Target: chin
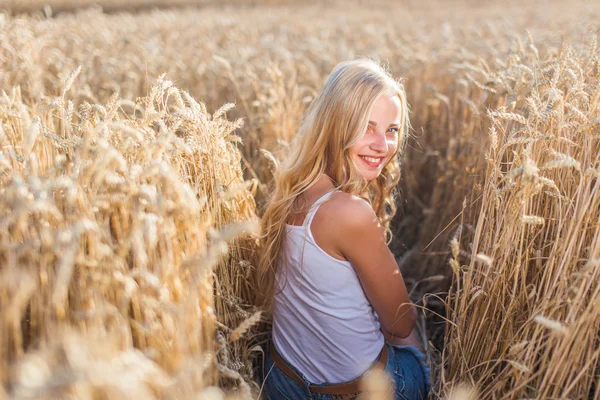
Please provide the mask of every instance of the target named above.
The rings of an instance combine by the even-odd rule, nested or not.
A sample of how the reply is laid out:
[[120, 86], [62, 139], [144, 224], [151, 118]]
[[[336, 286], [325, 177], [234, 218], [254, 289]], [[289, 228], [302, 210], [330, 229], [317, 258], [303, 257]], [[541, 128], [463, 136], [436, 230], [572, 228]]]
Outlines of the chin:
[[381, 173], [375, 173], [371, 171], [367, 172], [363, 171], [360, 171], [360, 174], [362, 178], [369, 182], [376, 179], [380, 174]]

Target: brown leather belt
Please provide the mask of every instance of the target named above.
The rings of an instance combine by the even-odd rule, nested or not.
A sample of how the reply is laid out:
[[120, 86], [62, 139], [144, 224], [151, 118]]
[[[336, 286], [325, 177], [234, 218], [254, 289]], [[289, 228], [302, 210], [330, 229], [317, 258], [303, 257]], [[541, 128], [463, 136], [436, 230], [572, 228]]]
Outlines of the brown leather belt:
[[[358, 393], [360, 390], [360, 382], [362, 378], [362, 375], [351, 381], [323, 386], [313, 385], [309, 385], [308, 389], [313, 392], [321, 394], [342, 395]], [[269, 348], [270, 346], [270, 356], [277, 367], [289, 377], [299, 384], [304, 385], [304, 380], [295, 371], [294, 372], [280, 356], [276, 350], [272, 339], [270, 339]], [[384, 344], [376, 362], [372, 368], [377, 367], [384, 369], [387, 362], [387, 354], [386, 345]]]

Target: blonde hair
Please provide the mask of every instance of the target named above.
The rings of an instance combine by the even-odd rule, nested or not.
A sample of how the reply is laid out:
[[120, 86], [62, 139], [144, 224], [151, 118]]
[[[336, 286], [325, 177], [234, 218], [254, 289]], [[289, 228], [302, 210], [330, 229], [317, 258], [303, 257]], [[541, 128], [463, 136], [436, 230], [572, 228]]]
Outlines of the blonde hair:
[[[312, 186], [325, 173], [332, 179], [337, 189], [361, 197], [371, 204], [380, 222], [385, 229], [388, 243], [391, 239], [390, 222], [396, 210], [395, 201], [396, 187], [400, 177], [400, 166], [399, 155], [410, 129], [408, 104], [402, 83], [393, 79], [388, 71], [376, 62], [369, 59], [359, 59], [338, 63], [329, 76], [321, 93], [311, 104], [283, 162], [275, 171], [275, 189], [264, 213], [261, 224], [260, 255], [257, 271], [256, 287], [260, 288], [259, 301], [267, 310], [271, 311], [275, 290], [275, 274], [285, 235], [285, 226], [290, 216], [306, 214], [306, 207], [294, 207], [295, 199]], [[398, 95], [401, 105], [401, 116], [396, 154], [386, 164], [377, 178], [369, 183], [360, 175], [348, 150], [366, 133], [370, 111], [375, 101], [383, 94]]]

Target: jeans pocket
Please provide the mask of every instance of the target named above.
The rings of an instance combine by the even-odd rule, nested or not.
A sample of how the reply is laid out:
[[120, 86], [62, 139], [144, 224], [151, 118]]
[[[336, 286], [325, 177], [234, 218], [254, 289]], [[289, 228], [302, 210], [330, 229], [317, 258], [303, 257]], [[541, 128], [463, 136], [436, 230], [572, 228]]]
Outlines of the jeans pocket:
[[273, 363], [270, 372], [265, 382], [265, 389], [267, 393], [267, 397], [271, 400], [283, 399], [286, 400], [295, 400], [293, 393], [293, 389], [288, 387], [288, 383], [290, 383], [286, 381], [287, 376], [276, 366]]
[[286, 395], [286, 392], [276, 384], [274, 382], [274, 386], [278, 394], [273, 400], [280, 399], [290, 400], [294, 400]]
[[395, 391], [396, 399], [404, 400], [408, 400], [406, 396], [406, 383], [404, 375], [401, 369], [396, 366], [394, 373], [394, 379]]
[[266, 357], [265, 369], [266, 375], [264, 387], [268, 398], [271, 400], [277, 400], [281, 399], [286, 400], [303, 400], [307, 398], [306, 389], [303, 385], [298, 383], [283, 372], [273, 361], [269, 354]]
[[430, 391], [429, 370], [425, 362], [424, 356], [419, 350], [412, 346], [394, 346], [396, 369], [395, 380], [398, 386], [403, 388], [397, 394], [399, 399], [420, 400], [426, 399]]

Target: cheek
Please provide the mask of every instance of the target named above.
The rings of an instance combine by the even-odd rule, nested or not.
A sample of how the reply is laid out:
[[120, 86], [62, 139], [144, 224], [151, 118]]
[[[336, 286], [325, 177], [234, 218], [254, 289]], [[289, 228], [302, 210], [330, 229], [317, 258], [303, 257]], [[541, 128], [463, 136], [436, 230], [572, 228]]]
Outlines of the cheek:
[[388, 140], [388, 152], [390, 155], [395, 153], [397, 151], [398, 147], [398, 139], [396, 138], [397, 139], [392, 139]]
[[355, 144], [350, 148], [350, 153], [354, 155], [359, 155], [360, 153], [364, 148], [366, 144], [365, 141], [364, 137], [363, 137]]

